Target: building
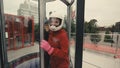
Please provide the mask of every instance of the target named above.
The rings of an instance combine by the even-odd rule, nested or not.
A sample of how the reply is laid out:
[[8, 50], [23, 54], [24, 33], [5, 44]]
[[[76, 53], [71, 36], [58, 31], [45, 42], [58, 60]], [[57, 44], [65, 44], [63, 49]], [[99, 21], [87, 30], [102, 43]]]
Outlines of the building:
[[37, 3], [35, 3], [29, 0], [25, 0], [24, 3], [20, 4], [19, 8], [17, 12], [18, 15], [23, 16], [30, 17], [28, 16], [33, 16], [34, 18], [34, 22], [37, 23], [38, 23], [38, 7]]
[[[31, 16], [35, 17], [34, 18], [35, 23], [38, 23], [38, 4], [36, 4], [39, 3], [37, 2], [38, 0], [34, 0], [30, 1], [32, 0], [25, 0], [24, 3], [20, 4], [19, 8], [17, 12], [17, 14], [23, 16], [28, 16], [26, 17]], [[49, 2], [54, 1], [56, 0], [46, 0], [46, 2]], [[36, 3], [34, 2], [33, 1], [36, 1]]]
[[116, 32], [120, 32], [120, 22], [116, 22], [115, 26], [115, 30]]

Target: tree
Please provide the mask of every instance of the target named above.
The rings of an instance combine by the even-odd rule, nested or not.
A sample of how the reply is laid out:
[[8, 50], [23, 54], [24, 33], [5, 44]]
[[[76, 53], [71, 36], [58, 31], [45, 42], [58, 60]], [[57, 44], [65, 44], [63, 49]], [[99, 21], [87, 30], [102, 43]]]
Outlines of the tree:
[[40, 28], [39, 23], [38, 23], [34, 25], [36, 26], [35, 27], [34, 31], [35, 35], [34, 33], [35, 41], [39, 41], [40, 39], [40, 33], [39, 26]]
[[[112, 38], [113, 40], [113, 35], [115, 31], [115, 25], [111, 25], [113, 26], [109, 27], [109, 29], [112, 33], [112, 35], [111, 40]], [[112, 40], [111, 43], [112, 41], [111, 46], [112, 48], [114, 41]]]
[[115, 29], [114, 28], [115, 31], [116, 32], [120, 33], [120, 22], [116, 22], [115, 27], [114, 25]]
[[90, 39], [94, 44], [96, 44], [101, 41], [101, 35], [97, 34], [93, 35], [92, 36], [91, 34]]
[[106, 34], [104, 38], [104, 42], [108, 42], [111, 43], [111, 48], [113, 46], [112, 43], [114, 43], [113, 38], [109, 35], [107, 35], [111, 33], [110, 32], [108, 29], [105, 33]]
[[91, 19], [88, 23], [87, 20], [84, 24], [84, 32], [87, 33], [94, 33], [90, 35], [90, 39], [92, 43], [93, 42], [95, 44], [97, 44], [100, 40], [101, 42], [101, 37], [98, 33], [99, 31], [98, 30], [97, 23], [96, 25], [97, 20], [95, 19]]
[[89, 28], [89, 33], [97, 33], [98, 32], [96, 22], [98, 21], [96, 19], [92, 19], [89, 21], [88, 30]]
[[115, 25], [112, 25], [111, 29], [110, 27], [110, 30], [112, 33], [115, 32]]
[[[74, 33], [75, 33], [76, 29], [76, 25], [74, 19], [72, 19], [71, 22], [71, 34]], [[64, 23], [63, 27], [67, 32], [68, 27], [67, 26], [67, 17], [65, 15], [64, 20], [65, 25]]]
[[89, 31], [88, 26], [90, 24], [86, 21], [85, 20], [84, 27], [84, 33], [89, 33]]
[[87, 33], [97, 33], [98, 32], [98, 28], [96, 22], [98, 21], [95, 19], [91, 19], [88, 23], [87, 20], [84, 24], [84, 32]]
[[71, 25], [71, 32], [74, 33], [75, 33], [76, 29], [76, 27], [73, 19], [72, 18]]

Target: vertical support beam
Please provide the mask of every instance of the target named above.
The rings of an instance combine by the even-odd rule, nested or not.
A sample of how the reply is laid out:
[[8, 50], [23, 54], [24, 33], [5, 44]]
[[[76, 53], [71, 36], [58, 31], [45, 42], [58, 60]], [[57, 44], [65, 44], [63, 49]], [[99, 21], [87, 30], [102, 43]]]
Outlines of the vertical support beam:
[[[40, 30], [40, 42], [42, 40], [44, 36], [43, 33], [43, 23], [45, 22], [46, 10], [46, 4], [45, 0], [38, 0], [38, 10], [39, 16]], [[44, 53], [43, 49], [40, 49], [40, 68], [44, 68]]]
[[16, 46], [15, 33], [15, 25], [14, 20], [14, 16], [12, 16], [11, 20], [12, 18], [12, 22], [10, 23], [12, 23], [12, 27], [13, 37], [13, 50], [17, 50], [16, 49], [17, 46]]
[[[25, 39], [24, 34], [24, 23], [22, 21], [20, 25], [22, 26], [20, 26], [22, 31], [21, 34], [22, 32], [21, 36], [22, 34], [22, 48], [24, 48], [24, 43]], [[21, 17], [23, 21], [25, 19]], [[20, 17], [19, 18], [20, 20]], [[17, 45], [16, 44], [16, 46], [17, 46]]]
[[[67, 21], [66, 25], [67, 23], [66, 27], [67, 25], [66, 29], [67, 27], [68, 37], [70, 40], [71, 36], [71, 6], [74, 2], [76, 0], [71, 0], [71, 2], [69, 2], [66, 0], [61, 0], [67, 7]], [[72, 67], [73, 67], [73, 65], [71, 61], [70, 50], [70, 46], [68, 51], [69, 51], [69, 59], [70, 65], [69, 63], [69, 68]], [[70, 43], [68, 44], [70, 45]]]
[[71, 2], [69, 2], [66, 0], [61, 0], [67, 7], [67, 26], [68, 36], [70, 39], [71, 35], [71, 6], [74, 2], [76, 0], [71, 0]]
[[[2, 54], [1, 51], [2, 53], [1, 49], [2, 51], [1, 46], [1, 31], [0, 33], [0, 68], [2, 68]], [[0, 19], [0, 21], [1, 21], [1, 20]]]
[[[67, 27], [68, 37], [70, 40], [71, 36], [71, 5], [70, 5], [68, 6], [67, 7]], [[72, 67], [73, 67], [73, 65], [71, 61], [70, 50], [70, 46], [69, 47], [69, 51], [68, 49], [69, 53], [69, 61], [70, 65], [69, 63], [69, 68]], [[70, 43], [68, 44], [70, 45]]]
[[82, 54], [83, 50], [83, 32], [84, 18], [84, 1], [86, 0], [77, 0], [77, 17], [76, 30], [76, 47], [75, 51], [76, 49], [75, 56], [75, 68], [82, 68], [82, 58], [83, 52]]
[[1, 68], [10, 68], [6, 66], [8, 66], [7, 52], [5, 41], [5, 24], [4, 17], [4, 13], [3, 9], [4, 11], [3, 6], [3, 0], [0, 0], [0, 43], [1, 41], [0, 46], [0, 58], [1, 64]]
[[[25, 47], [24, 43], [25, 39], [24, 34], [25, 36], [24, 31], [24, 22], [21, 21], [21, 27], [22, 33], [21, 31], [22, 35], [22, 48], [24, 48]], [[24, 20], [24, 18], [23, 17], [19, 17], [20, 20]]]
[[32, 41], [31, 45], [34, 46], [34, 38], [35, 40], [34, 36], [35, 32], [34, 34], [34, 18], [32, 16], [32, 39], [31, 43]]
[[70, 40], [71, 34], [71, 5], [67, 6], [67, 26], [68, 36]]
[[10, 49], [10, 34], [9, 23], [7, 19], [8, 19], [7, 15], [5, 15], [6, 17], [6, 21], [5, 22], [7, 23], [8, 27], [7, 26], [8, 38], [8, 47], [6, 48]]
[[115, 53], [114, 57], [116, 57], [118, 54], [118, 47], [119, 49], [118, 43], [119, 39], [119, 35], [117, 34], [116, 44]]

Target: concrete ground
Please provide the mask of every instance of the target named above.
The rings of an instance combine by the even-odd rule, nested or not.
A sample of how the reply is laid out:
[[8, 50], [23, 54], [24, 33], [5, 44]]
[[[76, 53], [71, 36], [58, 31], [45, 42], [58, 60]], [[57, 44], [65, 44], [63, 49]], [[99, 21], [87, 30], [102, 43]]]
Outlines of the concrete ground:
[[83, 51], [83, 67], [81, 68], [120, 68], [120, 59], [116, 59], [110, 56], [102, 54], [99, 54], [95, 52], [88, 51], [84, 50], [86, 51]]
[[[109, 55], [109, 54], [104, 53], [104, 54], [94, 50], [89, 50], [85, 49], [83, 52], [83, 60], [82, 64], [83, 62], [83, 67], [81, 68], [120, 68], [120, 59], [118, 58], [115, 59], [114, 57]], [[39, 52], [39, 46], [36, 42], [34, 46], [33, 46], [20, 49], [16, 50], [12, 50], [8, 51], [8, 60], [9, 62], [18, 58], [27, 54], [34, 53], [35, 52]], [[70, 54], [72, 59], [73, 67], [74, 65], [74, 60], [75, 48], [73, 45], [70, 50]], [[22, 68], [24, 68], [23, 65]]]

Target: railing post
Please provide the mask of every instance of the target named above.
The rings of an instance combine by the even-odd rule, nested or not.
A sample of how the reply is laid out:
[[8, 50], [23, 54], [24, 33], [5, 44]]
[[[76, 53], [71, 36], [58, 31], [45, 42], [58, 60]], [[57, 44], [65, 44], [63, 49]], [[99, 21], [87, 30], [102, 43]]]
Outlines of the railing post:
[[[43, 24], [45, 21], [46, 12], [45, 14], [46, 10], [46, 0], [38, 0], [38, 9], [39, 17], [40, 31], [40, 42], [42, 40], [44, 36], [43, 33]], [[44, 53], [43, 49], [40, 48], [40, 68], [44, 68]]]

